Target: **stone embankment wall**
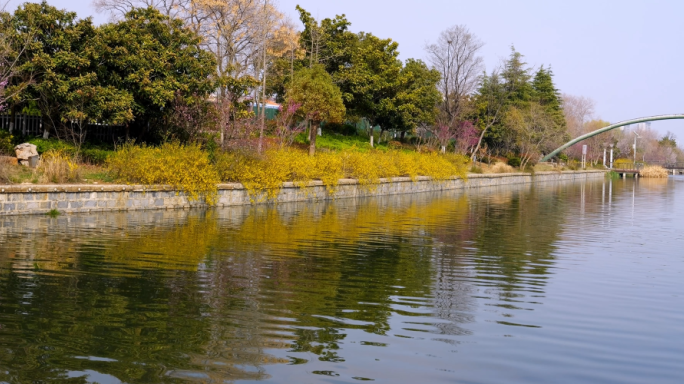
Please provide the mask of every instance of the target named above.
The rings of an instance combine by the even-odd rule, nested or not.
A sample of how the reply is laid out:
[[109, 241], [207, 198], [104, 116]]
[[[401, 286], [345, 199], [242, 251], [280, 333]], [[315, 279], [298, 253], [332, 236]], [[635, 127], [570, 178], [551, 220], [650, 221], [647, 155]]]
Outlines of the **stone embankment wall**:
[[[33, 185], [24, 184], [18, 185], [0, 186], [0, 215], [45, 214], [54, 209], [62, 213], [172, 209], [177, 209], [207, 206], [203, 201], [190, 201], [186, 195], [167, 186], [109, 185]], [[277, 202], [310, 201], [427, 192], [433, 191], [476, 188], [493, 186], [571, 180], [599, 179], [604, 177], [605, 171], [576, 171], [574, 172], [539, 172], [534, 175], [523, 173], [497, 174], [470, 174], [467, 181], [460, 179], [436, 182], [426, 177], [419, 177], [416, 181], [406, 178], [381, 179], [381, 183], [371, 186], [359, 185], [356, 180], [343, 179], [335, 189], [335, 194], [329, 194], [322, 182], [312, 181], [305, 187], [296, 186], [292, 183], [285, 183], [277, 198]], [[260, 203], [262, 199], [251, 197], [245, 188], [240, 183], [219, 184], [216, 206], [221, 207]]]

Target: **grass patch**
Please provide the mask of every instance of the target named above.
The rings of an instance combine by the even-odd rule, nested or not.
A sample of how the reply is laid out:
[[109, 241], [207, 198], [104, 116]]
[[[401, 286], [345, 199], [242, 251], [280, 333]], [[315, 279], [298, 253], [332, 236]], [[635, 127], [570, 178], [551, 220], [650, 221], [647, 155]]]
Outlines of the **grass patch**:
[[0, 163], [0, 183], [7, 184], [38, 183], [40, 178], [40, 174], [31, 168], [19, 165], [15, 165], [4, 163]]
[[52, 218], [55, 218], [62, 214], [56, 209], [52, 209], [46, 214]]
[[607, 178], [615, 180], [620, 178], [620, 176], [617, 172], [613, 171], [611, 171], [605, 174]]
[[[345, 136], [340, 134], [330, 133], [325, 133], [316, 139], [316, 146], [318, 150], [339, 151], [352, 151], [367, 152], [373, 150], [389, 150], [388, 143], [377, 144], [373, 147], [370, 146], [370, 139], [362, 136]], [[295, 143], [303, 145], [308, 145], [308, 141], [305, 134], [300, 134], [295, 139]]]
[[81, 167], [83, 168], [82, 175], [83, 181], [87, 183], [112, 183], [116, 181], [114, 177], [106, 170], [108, 169], [98, 166], [87, 165]]

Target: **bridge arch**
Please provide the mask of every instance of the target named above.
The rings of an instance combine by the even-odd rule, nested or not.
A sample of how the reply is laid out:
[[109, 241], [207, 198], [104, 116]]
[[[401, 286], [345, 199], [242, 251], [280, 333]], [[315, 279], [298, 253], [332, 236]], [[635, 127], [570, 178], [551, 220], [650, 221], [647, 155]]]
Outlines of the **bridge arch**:
[[544, 157], [541, 161], [544, 162], [549, 160], [567, 148], [584, 140], [605, 132], [621, 127], [633, 124], [652, 121], [679, 119], [684, 119], [684, 114], [670, 114], [668, 115], [659, 115], [623, 121], [594, 131], [580, 136], [563, 145]]

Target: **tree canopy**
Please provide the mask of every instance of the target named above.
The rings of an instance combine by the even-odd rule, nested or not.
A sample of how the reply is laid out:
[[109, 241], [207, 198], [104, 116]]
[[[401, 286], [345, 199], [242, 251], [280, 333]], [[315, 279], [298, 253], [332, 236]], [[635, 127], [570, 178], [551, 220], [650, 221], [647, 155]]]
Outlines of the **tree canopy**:
[[342, 99], [342, 95], [338, 87], [333, 83], [332, 78], [325, 70], [322, 65], [315, 65], [311, 68], [303, 68], [296, 73], [293, 81], [287, 93], [286, 98], [288, 104], [296, 104], [303, 118], [312, 123], [309, 130], [310, 150], [312, 156], [315, 152], [315, 147], [317, 132], [317, 127], [324, 121], [331, 123], [342, 122], [345, 112], [345, 108]]

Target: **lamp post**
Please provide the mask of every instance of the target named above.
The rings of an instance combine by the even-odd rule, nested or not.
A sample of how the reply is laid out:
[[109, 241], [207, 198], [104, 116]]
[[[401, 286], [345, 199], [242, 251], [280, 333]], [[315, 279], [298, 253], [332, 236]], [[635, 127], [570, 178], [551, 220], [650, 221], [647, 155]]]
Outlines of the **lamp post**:
[[610, 164], [609, 168], [612, 169], [613, 167], [613, 150], [614, 144], [610, 144]]
[[604, 167], [605, 168], [607, 168], [606, 163], [607, 148], [604, 143], [603, 161], [602, 164]]
[[634, 135], [635, 135], [634, 140], [633, 149], [634, 155], [633, 153], [634, 162], [634, 166], [636, 170], [636, 160], [637, 142], [637, 138], [640, 138], [639, 134], [635, 131], [633, 131]]

